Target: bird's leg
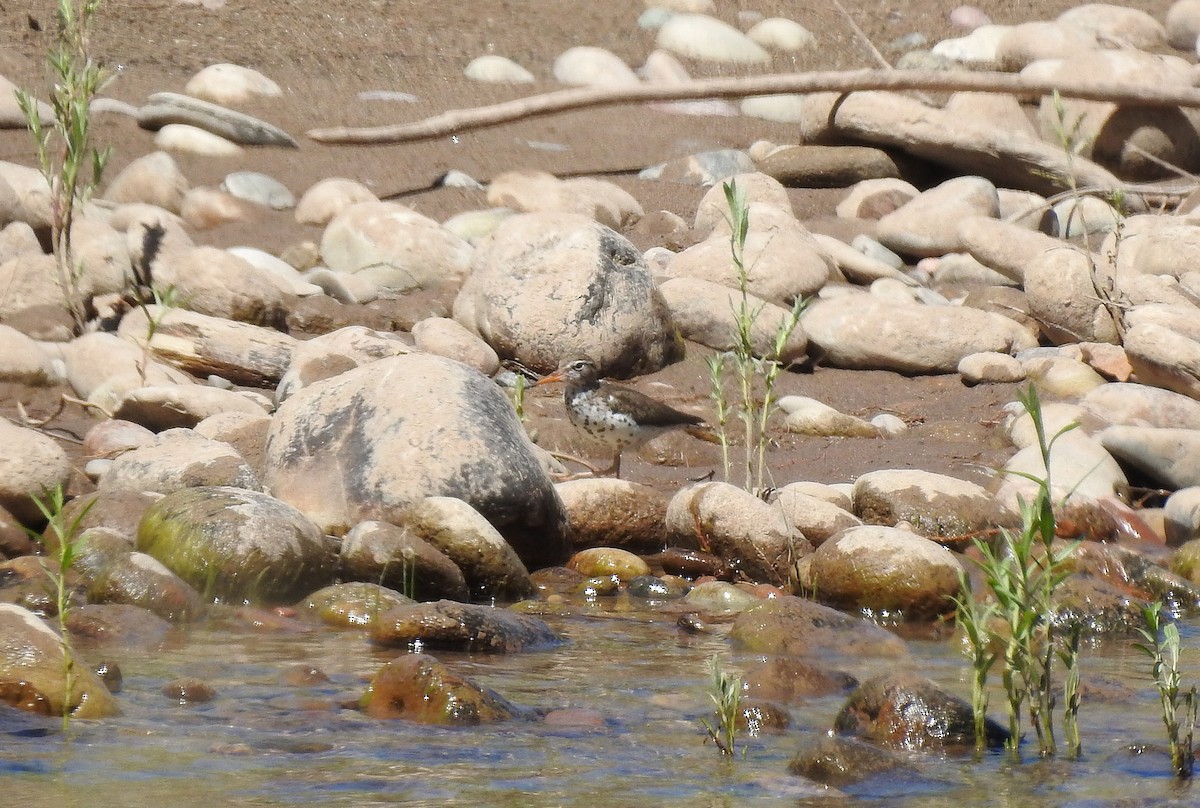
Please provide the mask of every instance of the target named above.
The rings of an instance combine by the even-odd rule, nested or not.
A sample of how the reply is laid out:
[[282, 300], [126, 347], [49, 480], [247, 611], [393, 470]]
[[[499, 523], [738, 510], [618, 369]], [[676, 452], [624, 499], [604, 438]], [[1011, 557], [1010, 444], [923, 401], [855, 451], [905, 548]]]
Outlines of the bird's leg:
[[610, 475], [618, 479], [620, 478], [620, 465], [621, 455], [619, 450], [614, 453], [613, 464], [607, 469], [597, 473], [604, 476], [608, 476]]

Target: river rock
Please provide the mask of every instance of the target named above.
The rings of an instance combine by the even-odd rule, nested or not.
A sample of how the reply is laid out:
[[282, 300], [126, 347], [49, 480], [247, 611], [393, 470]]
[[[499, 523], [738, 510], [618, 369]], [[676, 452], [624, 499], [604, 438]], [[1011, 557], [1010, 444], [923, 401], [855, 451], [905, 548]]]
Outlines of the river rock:
[[1197, 39], [1200, 34], [1200, 3], [1195, 0], [1175, 0], [1167, 10], [1164, 22], [1165, 35], [1171, 47], [1180, 50], [1194, 52], [1197, 45]]
[[472, 726], [506, 720], [515, 716], [518, 711], [495, 692], [482, 688], [470, 680], [457, 675], [434, 657], [420, 653], [410, 653], [396, 658], [376, 672], [359, 706], [368, 716], [378, 719], [403, 719], [423, 724], [455, 726]]
[[189, 184], [175, 160], [167, 152], [158, 151], [133, 159], [108, 184], [103, 195], [105, 199], [117, 203], [129, 203], [138, 202], [154, 205], [176, 214], [180, 212], [184, 196], [189, 188]]
[[1175, 489], [1200, 485], [1200, 430], [1159, 428], [1121, 425], [1109, 427], [1099, 434], [1100, 443], [1119, 461], [1144, 474], [1157, 483]]
[[312, 616], [327, 625], [344, 628], [371, 628], [381, 615], [397, 607], [413, 604], [413, 600], [386, 586], [362, 581], [351, 581], [322, 588], [309, 595], [296, 609], [302, 614]]
[[[69, 501], [64, 507], [63, 514], [68, 523], [78, 521], [79, 532], [100, 528], [122, 537], [132, 550], [135, 544], [138, 526], [145, 511], [158, 497], [151, 494], [119, 489], [84, 494]], [[41, 538], [47, 547], [52, 549], [58, 546], [53, 530], [46, 530]]]
[[957, 234], [963, 248], [983, 264], [1017, 282], [1023, 283], [1027, 266], [1045, 252], [1064, 248], [1061, 242], [1049, 236], [999, 219], [983, 216], [973, 216], [959, 220]]
[[[837, 146], [806, 144], [779, 147], [757, 162], [758, 170], [775, 178], [788, 187], [817, 188], [844, 188], [865, 180], [899, 176], [901, 171], [896, 159], [884, 150], [872, 147], [847, 145]], [[760, 110], [751, 109], [747, 114], [753, 117], [769, 117]], [[755, 99], [747, 99], [747, 105]]]
[[1175, 491], [1168, 497], [1164, 506], [1164, 525], [1166, 544], [1171, 547], [1178, 547], [1200, 537], [1200, 487], [1190, 486]]
[[1146, 11], [1117, 4], [1099, 3], [1089, 3], [1070, 8], [1060, 14], [1056, 21], [1063, 25], [1072, 27], [1092, 35], [1108, 47], [1130, 48], [1147, 51], [1163, 50], [1167, 43], [1164, 26]]
[[268, 439], [268, 484], [276, 496], [302, 510], [328, 533], [344, 533], [354, 524], [371, 518], [395, 523], [406, 509], [430, 496], [452, 496], [464, 500], [496, 526], [526, 564], [534, 567], [559, 563], [566, 558], [566, 530], [560, 501], [507, 397], [490, 379], [454, 361], [422, 354], [386, 358], [302, 389], [279, 406]]
[[154, 146], [161, 151], [210, 157], [231, 158], [243, 156], [245, 150], [239, 145], [220, 136], [197, 127], [184, 124], [168, 124], [158, 131], [154, 138]]
[[31, 524], [41, 520], [42, 514], [33, 501], [34, 496], [46, 497], [49, 492], [65, 487], [72, 470], [66, 454], [53, 439], [35, 430], [22, 426], [0, 417], [0, 446], [5, 447], [0, 454], [0, 506], [23, 523]]
[[578, 551], [567, 561], [567, 567], [589, 578], [614, 576], [624, 583], [636, 577], [649, 575], [651, 571], [649, 565], [637, 555], [614, 547], [594, 547]]
[[284, 324], [291, 290], [272, 274], [225, 250], [206, 246], [161, 252], [153, 267], [155, 282], [164, 287], [174, 287], [176, 304], [181, 308], [214, 317], [267, 326], [278, 326]]
[[248, 171], [237, 171], [229, 174], [222, 180], [219, 189], [239, 199], [275, 210], [287, 210], [296, 207], [296, 200], [291, 191], [278, 180], [260, 172]]
[[129, 536], [118, 530], [102, 527], [87, 529], [80, 534], [75, 564], [86, 582], [88, 603], [128, 604], [147, 610], [168, 621], [182, 622], [203, 616], [205, 604], [199, 593], [190, 585], [150, 555], [135, 550]]
[[218, 63], [207, 66], [196, 73], [188, 80], [184, 90], [188, 95], [217, 104], [239, 106], [260, 97], [273, 98], [282, 96], [282, 91], [277, 83], [256, 70], [238, 65], [226, 63]]
[[[726, 285], [700, 278], [674, 277], [662, 282], [658, 288], [680, 333], [684, 338], [720, 351], [731, 351], [734, 347], [738, 315], [743, 301], [742, 294]], [[755, 357], [773, 357], [786, 365], [802, 360], [806, 354], [807, 340], [800, 325], [791, 326], [792, 313], [786, 308], [748, 293], [745, 299], [747, 313], [755, 313], [750, 330], [751, 351]], [[779, 355], [775, 357], [776, 337], [790, 326], [791, 331]]]
[[752, 654], [767, 654], [820, 659], [827, 662], [833, 656], [853, 658], [857, 656], [897, 658], [908, 656], [908, 650], [904, 641], [890, 632], [864, 619], [849, 616], [829, 607], [799, 597], [785, 596], [765, 600], [741, 613], [735, 620], [729, 635], [734, 647]]
[[317, 526], [296, 509], [265, 494], [227, 486], [207, 486], [180, 490], [169, 494], [146, 510], [138, 530], [137, 548], [151, 555], [202, 592], [206, 598], [235, 603], [289, 604], [332, 582], [336, 566], [336, 552]]
[[702, 61], [739, 64], [767, 64], [772, 59], [767, 51], [744, 34], [726, 23], [704, 14], [681, 13], [670, 16], [660, 28], [655, 40], [657, 46], [682, 56]]
[[1001, 40], [1009, 33], [1011, 26], [990, 24], [979, 26], [963, 37], [942, 40], [934, 45], [931, 50], [934, 55], [944, 57], [976, 69], [994, 69], [997, 61], [997, 49]]
[[788, 432], [813, 436], [838, 437], [879, 437], [879, 430], [875, 425], [863, 419], [843, 413], [813, 398], [801, 396], [786, 396], [777, 401], [778, 407], [786, 413], [785, 428]]
[[683, 602], [688, 608], [708, 617], [728, 616], [740, 613], [757, 604], [761, 599], [742, 588], [725, 581], [708, 580], [695, 585], [686, 593]]
[[193, 383], [192, 376], [155, 360], [129, 341], [107, 332], [94, 332], [79, 336], [59, 348], [65, 364], [67, 380], [77, 396], [99, 404], [109, 412], [128, 390], [142, 385], [177, 384]]
[[[814, 232], [814, 238], [826, 254], [845, 277], [858, 284], [869, 285], [882, 278], [894, 279], [911, 286], [917, 285], [915, 281], [899, 269], [903, 264], [902, 260], [889, 250], [871, 239], [862, 240], [856, 237], [855, 244], [861, 245], [868, 244], [878, 248], [878, 253], [867, 251], [845, 243], [833, 237]], [[881, 254], [886, 254], [888, 260], [882, 259]]]
[[275, 402], [279, 404], [306, 387], [322, 380], [332, 378], [344, 372], [380, 359], [414, 353], [414, 346], [404, 335], [377, 331], [361, 326], [347, 326], [299, 343], [292, 354], [291, 360], [276, 389]]
[[[1200, 159], [1200, 138], [1197, 134], [1194, 113], [1167, 106], [1150, 109], [1065, 98], [1061, 99], [1062, 120], [1054, 99], [1045, 96], [1038, 111], [1038, 124], [1046, 140], [1055, 144], [1067, 136], [1077, 146], [1080, 157], [1090, 159], [1129, 179], [1150, 180], [1171, 176], [1163, 163], [1193, 171]], [[1116, 50], [1100, 49], [1077, 54], [1058, 61], [1047, 77], [1069, 79], [1087, 75], [1091, 81], [1162, 87], [1186, 87], [1192, 84], [1190, 65], [1183, 59], [1126, 49]]]
[[527, 569], [521, 558], [500, 532], [480, 513], [467, 502], [451, 496], [430, 496], [395, 517], [395, 524], [405, 531], [425, 541], [442, 553], [461, 570], [472, 600], [517, 600], [528, 595], [532, 588]]
[[[860, 685], [851, 695], [835, 719], [833, 729], [836, 734], [854, 736], [890, 748], [909, 750], [942, 749], [973, 746], [975, 740], [973, 713], [970, 705], [960, 698], [945, 691], [932, 681], [913, 673], [905, 672], [888, 672], [876, 676]], [[1010, 733], [989, 718], [986, 727], [986, 739], [989, 747], [1002, 747]]]
[[62, 638], [31, 612], [19, 606], [0, 603], [0, 635], [6, 638], [0, 646], [0, 699], [17, 708], [46, 715], [62, 715], [65, 710], [74, 718], [104, 718], [118, 714], [117, 703], [103, 681], [77, 659], [73, 667], [70, 692], [66, 687], [64, 651]]
[[753, 25], [746, 33], [747, 38], [768, 49], [788, 53], [796, 53], [816, 45], [816, 39], [812, 32], [793, 20], [779, 17], [772, 17], [761, 20]]
[[220, 413], [266, 414], [271, 403], [259, 394], [238, 392], [202, 385], [159, 385], [136, 388], [126, 392], [112, 410], [112, 417], [143, 425], [156, 432], [179, 427], [194, 427], [205, 419]]
[[587, 352], [605, 375], [623, 377], [653, 372], [679, 358], [682, 349], [675, 339], [673, 321], [642, 257], [630, 242], [609, 228], [576, 214], [521, 214], [507, 219], [476, 249], [470, 274], [454, 303], [453, 318], [482, 337], [504, 358], [514, 358], [540, 373], [554, 370], [563, 356]]
[[838, 787], [853, 785], [881, 775], [908, 768], [903, 760], [895, 754], [878, 746], [851, 738], [822, 735], [803, 741], [788, 766], [789, 772], [827, 786]]
[[981, 352], [965, 356], [960, 362], [957, 369], [965, 385], [974, 385], [984, 383], [1014, 383], [1026, 379], [1026, 373], [1021, 363], [1015, 357], [996, 352]]
[[435, 547], [410, 531], [384, 522], [366, 521], [358, 524], [348, 532], [342, 541], [339, 560], [342, 578], [349, 581], [373, 582], [403, 593], [411, 599], [426, 600], [446, 599], [464, 601], [469, 599], [467, 584], [462, 572], [453, 561]]
[[442, 317], [430, 317], [416, 323], [411, 331], [418, 350], [456, 360], [471, 367], [488, 376], [494, 375], [500, 368], [499, 359], [495, 351], [484, 341], [453, 319]]
[[392, 202], [361, 202], [344, 208], [326, 226], [320, 242], [321, 255], [329, 268], [338, 272], [362, 274], [384, 289], [394, 292], [433, 288], [443, 285], [457, 286], [468, 273], [472, 251], [470, 246], [432, 220], [402, 205]]
[[640, 82], [633, 70], [617, 56], [610, 51], [595, 46], [576, 46], [565, 51], [556, 58], [553, 65], [553, 76], [560, 83], [577, 86], [595, 86], [614, 87], [637, 86]]
[[1194, 399], [1200, 399], [1200, 341], [1171, 327], [1152, 322], [1132, 321], [1125, 335], [1124, 344], [1130, 363], [1140, 383], [1164, 388]]
[[360, 182], [342, 178], [329, 178], [319, 181], [306, 190], [296, 205], [295, 218], [298, 223], [323, 227], [343, 211], [358, 203], [379, 201], [373, 192]]
[[799, 704], [813, 698], [831, 695], [857, 686], [858, 682], [854, 677], [844, 672], [830, 669], [807, 660], [789, 657], [773, 656], [747, 669], [743, 675], [746, 696], [792, 704]]
[[562, 640], [546, 623], [535, 617], [497, 608], [442, 600], [435, 602], [401, 606], [384, 613], [371, 631], [371, 642], [380, 647], [405, 647], [417, 641], [425, 648], [481, 653], [513, 653], [546, 649], [560, 644]]
[[1041, 59], [1058, 59], [1096, 49], [1098, 45], [1095, 34], [1082, 27], [1060, 21], [1031, 21], [1012, 26], [998, 41], [995, 55], [998, 69], [1006, 72], [1017, 73], [1030, 64]]
[[702, 534], [712, 552], [738, 568], [751, 580], [779, 585], [789, 582], [793, 562], [811, 552], [811, 546], [805, 538], [788, 524], [779, 508], [769, 505], [750, 493], [728, 483], [712, 482], [693, 485], [681, 490], [670, 500], [665, 519], [667, 531], [675, 543], [694, 541], [697, 534]]
[[487, 202], [494, 207], [529, 213], [574, 214], [585, 216], [607, 227], [618, 230], [631, 225], [644, 215], [644, 210], [634, 197], [614, 183], [593, 178], [581, 177], [562, 180], [547, 172], [531, 170], [505, 172], [494, 178], [488, 187]]
[[165, 494], [187, 488], [206, 486], [231, 486], [252, 491], [261, 489], [259, 479], [242, 457], [229, 445], [201, 437], [191, 429], [180, 428], [163, 431], [149, 444], [119, 455], [104, 475], [99, 487], [103, 490], [125, 489]]
[[[103, 604], [90, 603], [71, 610], [67, 618], [68, 631], [75, 642], [88, 648], [156, 650], [164, 646], [170, 634], [172, 627], [170, 622], [146, 609], [130, 604], [109, 603]], [[119, 677], [115, 684], [118, 691], [120, 683]], [[108, 686], [113, 687], [113, 683], [105, 681]]]
[[1014, 321], [995, 313], [961, 307], [889, 303], [866, 295], [856, 294], [818, 300], [807, 308], [800, 321], [810, 342], [809, 353], [834, 366], [859, 369], [881, 369], [913, 374], [956, 372], [958, 364], [966, 355], [983, 351], [1011, 352], [1036, 346], [1034, 335]]
[[959, 222], [970, 216], [998, 217], [999, 202], [995, 184], [981, 177], [964, 176], [952, 179], [922, 193], [902, 206], [880, 218], [874, 236], [884, 245], [900, 253], [916, 256], [935, 256], [961, 251], [963, 246], [958, 234]]
[[861, 525], [862, 521], [848, 510], [833, 502], [815, 495], [803, 484], [793, 483], [780, 489], [774, 502], [781, 508], [787, 521], [804, 535], [813, 545], [817, 546], [843, 530]]
[[[760, 221], [763, 208], [749, 207], [749, 228], [742, 257], [746, 272], [745, 284], [747, 291], [770, 302], [790, 307], [792, 301], [812, 296], [825, 285], [834, 271], [834, 265], [808, 230], [789, 215], [769, 222]], [[735, 289], [740, 287], [739, 274], [731, 255], [730, 238], [717, 228], [707, 239], [677, 254], [667, 266], [666, 275], [677, 278], [684, 277], [705, 280]]]
[[294, 138], [279, 128], [254, 117], [220, 105], [182, 94], [170, 92], [157, 92], [151, 94], [144, 105], [137, 110], [138, 125], [145, 129], [155, 130], [172, 123], [184, 123], [199, 127], [243, 145], [271, 145], [296, 148], [297, 144]]
[[952, 552], [933, 541], [907, 531], [878, 525], [866, 525], [848, 529], [822, 543], [812, 554], [807, 574], [822, 600], [840, 608], [866, 610], [876, 613], [901, 613], [909, 620], [931, 620], [954, 611], [954, 597], [960, 592], [960, 576], [965, 571]]
[[56, 363], [48, 352], [44, 350], [35, 340], [7, 325], [0, 324], [0, 381], [17, 383], [36, 387], [56, 384], [64, 380], [66, 368], [62, 360]]
[[[1098, 441], [1074, 429], [1055, 441], [1050, 453], [1051, 498], [1059, 504], [1068, 497], [1074, 503], [1093, 501], [1118, 494], [1128, 488], [1128, 480], [1118, 463]], [[1032, 445], [1019, 450], [1004, 466], [1004, 470], [997, 478], [996, 499], [1011, 509], [1016, 509], [1020, 498], [1032, 503], [1039, 487], [1028, 477], [1039, 480], [1045, 479], [1047, 472], [1038, 446]]]
[[668, 544], [665, 523], [668, 501], [666, 496], [650, 486], [614, 478], [587, 478], [560, 483], [555, 486], [567, 517], [569, 539], [573, 549], [579, 550], [591, 547], [614, 547], [637, 553], [652, 553], [662, 551]]
[[946, 475], [914, 469], [887, 469], [865, 473], [858, 477], [853, 486], [854, 513], [867, 524], [893, 526], [902, 521], [911, 524], [923, 536], [954, 539], [996, 527], [1014, 525], [1019, 521], [1017, 513], [1002, 505], [982, 486]]
[[535, 82], [535, 76], [525, 68], [509, 58], [495, 54], [485, 54], [471, 60], [464, 70], [464, 75], [468, 78], [476, 81], [492, 83], [524, 84]]
[[[747, 209], [761, 210], [760, 226], [769, 220], [778, 225], [796, 222], [787, 189], [776, 179], [760, 172], [744, 172], [731, 176], [728, 181], [744, 199]], [[693, 229], [698, 236], [706, 238], [715, 234], [723, 234], [727, 237], [731, 232], [730, 223], [731, 215], [724, 183], [715, 185], [705, 192], [698, 205], [693, 222]]]

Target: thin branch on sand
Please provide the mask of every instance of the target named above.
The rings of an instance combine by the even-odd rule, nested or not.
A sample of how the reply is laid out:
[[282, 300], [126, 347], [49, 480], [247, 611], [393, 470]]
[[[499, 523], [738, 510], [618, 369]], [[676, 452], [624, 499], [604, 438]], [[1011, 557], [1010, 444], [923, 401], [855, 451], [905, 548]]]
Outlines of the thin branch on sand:
[[338, 127], [309, 130], [308, 137], [319, 142], [341, 144], [392, 144], [425, 140], [525, 119], [598, 106], [710, 98], [736, 98], [784, 93], [848, 93], [873, 90], [1001, 93], [1028, 96], [1058, 94], [1064, 97], [1134, 106], [1169, 106], [1200, 107], [1200, 89], [1182, 86], [1137, 86], [1069, 81], [1034, 80], [1010, 73], [888, 70], [860, 70], [856, 71], [795, 73], [694, 81], [682, 84], [629, 87], [596, 87], [568, 89], [477, 108], [454, 110], [413, 123], [361, 128]]

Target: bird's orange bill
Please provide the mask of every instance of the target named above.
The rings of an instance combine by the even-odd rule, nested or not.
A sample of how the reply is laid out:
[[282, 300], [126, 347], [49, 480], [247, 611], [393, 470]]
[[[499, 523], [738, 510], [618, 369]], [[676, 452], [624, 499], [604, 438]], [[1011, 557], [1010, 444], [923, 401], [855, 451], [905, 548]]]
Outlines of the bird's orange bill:
[[535, 382], [533, 386], [540, 386], [546, 384], [564, 381], [563, 371], [557, 370]]
[[721, 442], [719, 436], [712, 428], [705, 424], [699, 424], [695, 425], [686, 425], [683, 430], [693, 437], [710, 443], [717, 444]]

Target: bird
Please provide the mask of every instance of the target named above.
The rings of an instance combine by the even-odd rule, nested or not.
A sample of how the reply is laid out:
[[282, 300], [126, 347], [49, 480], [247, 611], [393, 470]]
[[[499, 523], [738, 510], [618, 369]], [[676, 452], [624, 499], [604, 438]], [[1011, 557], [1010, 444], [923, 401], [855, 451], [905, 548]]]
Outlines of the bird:
[[596, 363], [586, 356], [576, 356], [563, 361], [557, 370], [538, 381], [535, 386], [565, 381], [564, 400], [569, 422], [613, 451], [612, 467], [597, 473], [620, 478], [621, 451], [631, 447], [638, 447], [658, 436], [675, 429], [702, 430], [707, 428], [702, 417], [681, 411], [638, 391], [601, 379]]

